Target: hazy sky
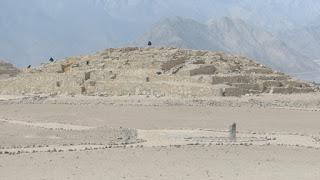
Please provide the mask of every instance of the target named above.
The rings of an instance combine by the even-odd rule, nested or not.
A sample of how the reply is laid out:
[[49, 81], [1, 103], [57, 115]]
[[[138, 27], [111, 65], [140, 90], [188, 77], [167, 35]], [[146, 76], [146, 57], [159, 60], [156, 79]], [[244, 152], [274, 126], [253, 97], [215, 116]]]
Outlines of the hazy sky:
[[0, 59], [4, 59], [20, 66], [25, 66], [29, 64], [37, 64], [45, 61], [52, 56], [56, 58], [63, 58], [67, 56], [91, 53], [109, 47], [117, 47], [128, 43], [136, 39], [145, 32], [149, 30], [151, 26], [162, 18], [175, 16], [188, 17], [203, 22], [224, 16], [234, 17], [243, 19], [249, 23], [259, 26], [268, 30], [275, 34], [290, 29], [302, 27], [316, 21], [320, 14], [320, 0], [27, 0], [0, 0]]

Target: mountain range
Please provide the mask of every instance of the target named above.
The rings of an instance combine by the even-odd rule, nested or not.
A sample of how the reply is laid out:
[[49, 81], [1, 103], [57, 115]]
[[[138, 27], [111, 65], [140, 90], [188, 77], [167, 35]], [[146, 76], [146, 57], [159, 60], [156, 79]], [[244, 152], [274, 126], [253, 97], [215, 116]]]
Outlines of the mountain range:
[[[234, 51], [255, 58], [261, 58], [267, 65], [271, 64], [275, 68], [283, 65], [272, 57], [291, 60], [286, 71], [294, 72], [299, 71], [299, 73], [314, 66], [308, 59], [319, 60], [319, 32], [320, 0], [266, 0], [262, 1], [252, 0], [173, 0], [59, 0], [52, 1], [44, 0], [30, 0], [26, 1], [16, 0], [0, 0], [0, 57], [20, 67], [46, 62], [50, 58], [59, 59], [71, 56], [91, 53], [105, 48], [125, 46], [131, 42], [136, 42], [138, 38], [149, 32], [153, 27], [158, 26], [166, 18], [182, 17], [186, 19], [192, 19], [198, 23], [194, 30], [189, 30], [187, 35], [194, 36], [193, 32], [203, 31], [205, 35], [210, 30], [211, 37], [196, 40], [203, 43], [196, 45], [200, 49], [215, 49], [230, 52]], [[245, 42], [251, 42], [244, 47], [237, 47], [235, 41], [225, 42], [234, 38], [234, 32], [223, 34], [231, 37], [218, 37], [212, 33], [213, 29], [218, 28], [216, 21], [220, 21], [224, 17], [230, 17], [230, 19], [240, 19], [252, 29], [260, 33]], [[263, 31], [263, 36], [270, 37], [270, 41], [263, 40], [264, 43], [276, 42], [275, 46], [281, 49], [277, 51], [270, 51], [274, 48], [261, 49], [271, 45], [264, 44], [257, 46], [251, 43]], [[228, 47], [217, 46], [212, 38], [224, 39], [224, 46], [228, 45]], [[196, 47], [189, 41], [183, 42], [185, 47]], [[243, 40], [253, 33], [239, 37], [237, 41]], [[196, 37], [187, 37], [194, 40]], [[178, 42], [174, 39], [169, 41]], [[274, 61], [279, 63], [273, 65]]]
[[38, 64], [45, 61], [51, 57], [58, 58], [63, 58], [75, 54], [85, 54], [94, 52], [102, 48], [117, 46], [124, 42], [130, 35], [122, 31], [128, 24], [110, 17], [103, 8], [92, 2], [87, 0], [70, 0], [66, 1], [62, 0], [49, 1], [43, 0], [32, 0], [15, 2], [15, 0], [0, 0], [0, 40], [1, 58], [9, 61], [19, 66], [25, 66], [29, 64]]
[[320, 5], [320, 1], [316, 0], [280, 0], [240, 0], [200, 0], [137, 0], [96, 0], [96, 2], [102, 4], [103, 6], [110, 15], [119, 19], [128, 19], [131, 21], [149, 21], [154, 22], [163, 17], [181, 16], [194, 19], [198, 21], [206, 21], [214, 17], [219, 18], [226, 16], [240, 18], [252, 23], [262, 26], [269, 29], [280, 29], [280, 30], [298, 26], [306, 25], [310, 22], [314, 21], [319, 14]]
[[296, 28], [290, 30], [284, 31], [279, 34], [279, 37], [287, 44], [292, 48], [309, 57], [315, 60], [320, 60], [320, 50], [319, 52], [320, 46], [320, 15], [319, 18], [315, 21], [309, 25], [304, 27]]
[[294, 75], [298, 72], [297, 76], [304, 79], [309, 79], [315, 77], [308, 77], [305, 73], [302, 77], [301, 72], [319, 72], [319, 65], [314, 62], [309, 58], [290, 48], [284, 43], [272, 34], [257, 27], [248, 24], [244, 21], [240, 19], [234, 19], [226, 17], [216, 20], [211, 20], [207, 23], [203, 24], [191, 19], [178, 17], [174, 18], [167, 18], [161, 21], [139, 39], [131, 45], [136, 46], [145, 46], [145, 42], [152, 41], [154, 46], [167, 46], [194, 49], [220, 51], [247, 56], [257, 60], [264, 64], [274, 68], [274, 69]]

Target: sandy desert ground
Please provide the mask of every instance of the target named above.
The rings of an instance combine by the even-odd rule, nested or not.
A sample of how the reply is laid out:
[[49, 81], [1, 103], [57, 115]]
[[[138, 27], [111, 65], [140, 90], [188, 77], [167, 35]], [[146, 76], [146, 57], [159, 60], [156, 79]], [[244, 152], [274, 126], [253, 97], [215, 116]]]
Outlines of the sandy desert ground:
[[[320, 121], [319, 94], [314, 95], [292, 95], [277, 97], [273, 96], [249, 97], [252, 101], [247, 101], [246, 97], [238, 98], [224, 99], [225, 104], [221, 104], [219, 99], [196, 101], [201, 103], [189, 103], [194, 101], [180, 101], [172, 99], [157, 99], [138, 97], [109, 98], [89, 97], [30, 97], [0, 96], [0, 179], [11, 180], [76, 179], [216, 179], [308, 179], [312, 180], [320, 179]], [[238, 126], [237, 140], [230, 142], [228, 128], [235, 121]], [[285, 103], [289, 97], [291, 103]]]

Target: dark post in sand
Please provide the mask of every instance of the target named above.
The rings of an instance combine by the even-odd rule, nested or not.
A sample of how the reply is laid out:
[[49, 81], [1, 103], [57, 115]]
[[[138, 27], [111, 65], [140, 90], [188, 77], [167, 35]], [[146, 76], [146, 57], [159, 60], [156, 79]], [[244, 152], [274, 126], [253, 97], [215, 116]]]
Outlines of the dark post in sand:
[[230, 135], [229, 133], [229, 139], [232, 141], [236, 141], [236, 130], [237, 132], [236, 127], [237, 126], [236, 123], [234, 123], [229, 127], [229, 131]]

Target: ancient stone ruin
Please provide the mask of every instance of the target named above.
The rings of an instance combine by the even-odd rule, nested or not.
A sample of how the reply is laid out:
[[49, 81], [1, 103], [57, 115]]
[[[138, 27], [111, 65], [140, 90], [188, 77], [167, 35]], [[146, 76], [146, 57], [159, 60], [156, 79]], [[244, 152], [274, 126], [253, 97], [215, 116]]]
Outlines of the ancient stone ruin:
[[6, 78], [15, 76], [20, 73], [20, 70], [13, 65], [4, 61], [0, 60], [0, 78]]
[[273, 70], [252, 60], [245, 57], [229, 55], [218, 52], [199, 51], [173, 48], [121, 48], [119, 49], [108, 49], [92, 55], [67, 58], [66, 60], [57, 61], [32, 68], [32, 70], [25, 72], [16, 77], [0, 81], [0, 93], [5, 94], [38, 93], [75, 94], [107, 96], [145, 95], [158, 97], [169, 96], [190, 98], [194, 97], [235, 96], [251, 95], [264, 93], [275, 94], [309, 93], [318, 91], [317, 86], [293, 78], [285, 74]]

